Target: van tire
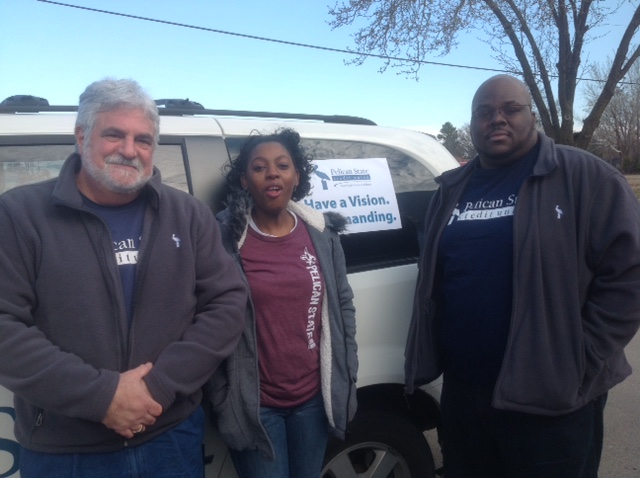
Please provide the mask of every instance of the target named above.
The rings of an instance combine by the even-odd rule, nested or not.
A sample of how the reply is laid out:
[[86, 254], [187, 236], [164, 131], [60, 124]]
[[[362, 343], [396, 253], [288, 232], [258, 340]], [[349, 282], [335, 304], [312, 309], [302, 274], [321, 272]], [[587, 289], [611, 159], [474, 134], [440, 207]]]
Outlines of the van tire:
[[421, 430], [402, 415], [375, 411], [362, 411], [357, 414], [351, 425], [346, 441], [331, 439], [328, 445], [321, 478], [344, 478], [350, 476], [367, 476], [373, 478], [435, 478], [434, 463], [430, 448]]

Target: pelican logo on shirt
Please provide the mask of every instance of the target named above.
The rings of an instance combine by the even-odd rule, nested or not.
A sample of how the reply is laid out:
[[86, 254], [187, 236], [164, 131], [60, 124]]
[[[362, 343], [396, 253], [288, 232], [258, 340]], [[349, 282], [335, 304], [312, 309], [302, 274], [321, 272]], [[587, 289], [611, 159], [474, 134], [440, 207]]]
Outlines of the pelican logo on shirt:
[[313, 255], [309, 253], [308, 249], [305, 246], [304, 253], [299, 257], [310, 267], [314, 265], [315, 265], [316, 259]]

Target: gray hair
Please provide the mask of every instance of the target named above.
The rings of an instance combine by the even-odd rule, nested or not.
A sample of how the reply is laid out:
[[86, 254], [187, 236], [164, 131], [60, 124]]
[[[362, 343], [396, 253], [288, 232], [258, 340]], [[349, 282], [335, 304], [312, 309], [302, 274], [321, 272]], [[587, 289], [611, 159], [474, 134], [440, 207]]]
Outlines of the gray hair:
[[123, 108], [141, 109], [155, 125], [154, 146], [159, 142], [159, 114], [155, 102], [148, 94], [136, 81], [129, 79], [122, 79], [106, 78], [90, 84], [80, 96], [76, 122], [76, 127], [82, 128], [86, 138], [90, 137], [96, 118], [97, 114]]

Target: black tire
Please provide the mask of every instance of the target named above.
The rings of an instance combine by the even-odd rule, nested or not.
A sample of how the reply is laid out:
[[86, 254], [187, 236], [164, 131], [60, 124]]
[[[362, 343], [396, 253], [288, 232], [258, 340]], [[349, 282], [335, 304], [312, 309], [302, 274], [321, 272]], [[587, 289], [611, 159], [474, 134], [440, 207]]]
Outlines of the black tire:
[[333, 439], [329, 443], [321, 476], [323, 478], [350, 478], [362, 476], [369, 478], [435, 478], [434, 463], [431, 451], [422, 431], [403, 416], [386, 413], [368, 411], [358, 413], [350, 427], [350, 433], [345, 442]]

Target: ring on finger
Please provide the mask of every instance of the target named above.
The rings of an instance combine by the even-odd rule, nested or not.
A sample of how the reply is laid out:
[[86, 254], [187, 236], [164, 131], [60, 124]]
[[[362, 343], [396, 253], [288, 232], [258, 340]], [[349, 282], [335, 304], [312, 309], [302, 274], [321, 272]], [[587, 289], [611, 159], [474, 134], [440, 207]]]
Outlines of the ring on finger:
[[144, 424], [140, 424], [138, 428], [134, 429], [132, 429], [132, 433], [134, 434], [138, 434], [144, 432], [146, 428]]

